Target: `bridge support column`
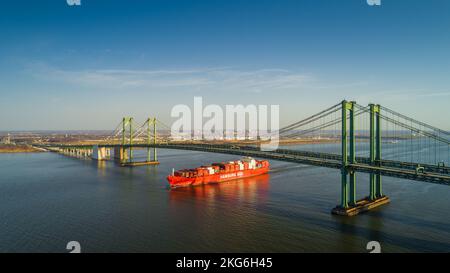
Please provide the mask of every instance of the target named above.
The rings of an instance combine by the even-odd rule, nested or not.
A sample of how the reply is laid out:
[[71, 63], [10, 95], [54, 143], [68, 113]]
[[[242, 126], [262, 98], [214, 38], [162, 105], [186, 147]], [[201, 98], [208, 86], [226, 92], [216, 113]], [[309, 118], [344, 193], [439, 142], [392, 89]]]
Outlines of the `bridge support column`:
[[[370, 164], [374, 166], [381, 166], [381, 137], [380, 114], [380, 105], [369, 104], [370, 110]], [[382, 197], [382, 193], [381, 176], [379, 172], [375, 173], [370, 173], [370, 194], [369, 196], [370, 200], [374, 200], [377, 198]]]
[[133, 142], [133, 137], [132, 124], [133, 118], [129, 118], [129, 129], [130, 133], [129, 131], [130, 136], [129, 141], [130, 146], [129, 149], [129, 161], [132, 162], [133, 160], [133, 150], [132, 146]]
[[345, 170], [341, 170], [341, 205], [339, 205], [343, 208], [347, 208], [348, 206], [348, 188], [347, 171]]
[[357, 201], [356, 200], [356, 173], [354, 170], [350, 170], [349, 175], [350, 173], [349, 190], [349, 203], [351, 206], [355, 206]]
[[[122, 143], [120, 151], [116, 151], [119, 153], [115, 153], [115, 158], [117, 158], [116, 155], [119, 155], [120, 160], [121, 164], [128, 162], [132, 162], [133, 156], [133, 151], [132, 147], [133, 141], [133, 126], [132, 128], [133, 118], [131, 117], [123, 117], [122, 124]], [[128, 158], [122, 155], [127, 150], [123, 147], [127, 144], [126, 142], [127, 124], [129, 128], [129, 143], [128, 154], [129, 152]]]
[[[157, 162], [157, 157], [156, 142], [157, 136], [156, 125], [157, 119], [155, 118], [148, 118], [146, 122], [147, 124], [147, 146], [148, 144], [147, 151], [147, 162], [151, 163], [152, 162]], [[152, 161], [151, 152], [152, 136], [152, 130], [153, 132], [153, 159]]]
[[347, 208], [348, 206], [348, 199], [347, 176], [347, 162], [348, 158], [347, 149], [347, 101], [344, 100], [342, 103], [342, 135], [341, 133], [342, 141], [342, 156], [341, 179], [341, 207], [343, 208]]
[[117, 163], [122, 164], [127, 162], [127, 160], [128, 160], [126, 151], [123, 146], [115, 146], [114, 149], [114, 161]]
[[151, 120], [149, 117], [147, 120], [147, 146], [148, 144], [147, 151], [147, 161], [151, 161], [151, 151], [150, 147], [151, 141], [151, 129], [150, 131]]
[[[344, 100], [341, 107], [342, 109], [342, 121], [341, 119], [342, 127], [342, 157], [341, 182], [342, 186], [341, 207], [347, 208], [349, 204], [352, 206], [356, 205], [356, 174], [354, 170], [349, 171], [348, 162], [352, 163], [350, 164], [356, 163], [355, 148], [355, 124], [354, 119], [355, 102], [348, 102]], [[348, 129], [347, 122], [347, 117], [349, 117], [349, 127]], [[349, 173], [350, 179], [347, 183], [347, 176]], [[348, 154], [348, 143], [349, 147], [350, 154]], [[349, 134], [346, 133], [349, 131]], [[349, 111], [349, 115], [347, 114]]]
[[[380, 109], [381, 109], [380, 105], [377, 105], [378, 110], [376, 114], [376, 144], [375, 161], [377, 165], [377, 166], [381, 166], [381, 126]], [[379, 172], [375, 174], [375, 194], [377, 198], [379, 198], [383, 196], [382, 191], [382, 183], [381, 176], [380, 172]]]
[[[375, 161], [375, 107], [374, 103], [369, 105], [370, 109], [370, 118], [369, 116], [370, 121], [369, 126], [370, 126], [369, 130], [370, 132], [369, 141], [370, 141], [369, 145], [370, 153], [369, 151], [370, 164], [373, 165]], [[370, 201], [371, 200], [375, 200], [375, 174], [370, 172], [369, 196]]]
[[156, 147], [157, 139], [156, 122], [157, 122], [156, 116], [153, 120], [153, 130], [154, 140], [153, 138], [154, 142], [153, 159], [154, 162], [157, 162], [157, 151]]
[[[347, 106], [347, 107], [350, 112], [349, 120], [350, 122], [350, 139], [349, 137], [350, 143], [350, 151], [349, 160], [351, 164], [352, 164], [356, 163], [355, 146], [355, 124], [354, 120], [355, 116], [355, 102], [350, 102]], [[350, 181], [349, 202], [351, 206], [355, 206], [356, 204], [356, 173], [353, 169], [349, 171], [350, 177]]]
[[94, 145], [93, 148], [93, 150], [92, 159], [102, 161], [100, 160], [105, 160], [107, 157], [107, 148], [103, 147], [99, 147], [98, 145]]

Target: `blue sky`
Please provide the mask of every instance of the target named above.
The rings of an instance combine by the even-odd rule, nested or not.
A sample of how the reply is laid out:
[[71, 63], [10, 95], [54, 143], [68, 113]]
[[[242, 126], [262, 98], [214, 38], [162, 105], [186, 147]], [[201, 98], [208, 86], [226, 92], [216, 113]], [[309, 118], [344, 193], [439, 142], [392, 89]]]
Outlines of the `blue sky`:
[[181, 103], [192, 105], [194, 96], [203, 96], [204, 103], [225, 104], [280, 104], [281, 124], [293, 122], [312, 114], [343, 99], [356, 100], [363, 105], [374, 102], [444, 129], [450, 129], [450, 0], [382, 0], [382, 6], [368, 6], [365, 0], [254, 1], [250, 0], [170, 1], [81, 0], [82, 6], [68, 6], [65, 0], [15, 1], [2, 1], [0, 12], [0, 130], [71, 129], [113, 129], [123, 116], [133, 116], [140, 121], [155, 114], [163, 121], [170, 122], [170, 111], [173, 106]]

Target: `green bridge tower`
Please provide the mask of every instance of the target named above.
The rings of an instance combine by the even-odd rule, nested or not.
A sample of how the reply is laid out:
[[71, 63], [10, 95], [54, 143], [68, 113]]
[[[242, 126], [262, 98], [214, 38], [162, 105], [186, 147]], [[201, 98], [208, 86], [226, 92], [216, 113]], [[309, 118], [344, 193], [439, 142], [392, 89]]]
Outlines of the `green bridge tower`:
[[[370, 191], [369, 196], [360, 200], [356, 199], [356, 172], [354, 166], [356, 164], [355, 133], [356, 128], [355, 123], [356, 102], [343, 100], [341, 107], [341, 122], [342, 126], [341, 141], [342, 164], [341, 171], [341, 203], [331, 211], [334, 214], [352, 216], [389, 202], [388, 198], [382, 194], [382, 189], [381, 174], [377, 172], [370, 174]], [[369, 143], [370, 149], [370, 164], [377, 167], [381, 166], [381, 134], [380, 109], [379, 105], [369, 104], [370, 113]]]

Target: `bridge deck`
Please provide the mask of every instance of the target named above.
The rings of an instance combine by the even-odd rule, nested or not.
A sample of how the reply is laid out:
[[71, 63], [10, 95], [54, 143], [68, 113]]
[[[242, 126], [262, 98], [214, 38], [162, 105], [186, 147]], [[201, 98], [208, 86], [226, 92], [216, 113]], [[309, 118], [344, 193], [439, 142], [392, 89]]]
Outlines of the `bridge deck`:
[[[175, 149], [217, 153], [256, 157], [316, 166], [338, 169], [342, 168], [341, 155], [334, 154], [300, 151], [296, 150], [280, 149], [273, 151], [261, 151], [258, 147], [248, 146], [239, 146], [227, 144], [191, 144], [169, 143], [159, 143], [155, 144], [143, 144], [123, 145], [124, 148], [144, 148], [153, 147], [167, 149]], [[421, 172], [415, 171], [419, 164], [397, 161], [387, 160], [382, 160], [376, 167], [370, 164], [369, 158], [361, 157], [356, 157], [356, 163], [347, 165], [347, 168], [362, 172], [371, 173], [379, 173], [384, 176], [394, 177], [446, 185], [450, 185], [450, 168], [442, 166], [420, 164], [423, 169]], [[41, 147], [47, 148], [51, 147], [56, 148], [72, 148], [85, 149], [92, 148], [92, 145], [54, 145], [38, 145]], [[106, 144], [98, 146], [111, 148], [121, 145], [113, 144]]]

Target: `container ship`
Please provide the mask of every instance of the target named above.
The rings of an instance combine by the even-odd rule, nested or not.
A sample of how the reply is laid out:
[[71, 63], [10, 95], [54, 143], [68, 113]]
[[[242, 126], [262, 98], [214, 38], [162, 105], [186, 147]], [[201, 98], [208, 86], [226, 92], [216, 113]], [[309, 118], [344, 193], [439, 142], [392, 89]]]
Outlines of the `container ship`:
[[214, 163], [209, 166], [203, 166], [193, 169], [187, 169], [176, 171], [172, 171], [172, 175], [167, 176], [167, 178], [171, 188], [193, 186], [214, 183], [218, 183], [243, 178], [264, 174], [269, 171], [269, 162], [266, 160], [256, 160], [250, 157], [245, 157], [240, 160], [220, 163]]

